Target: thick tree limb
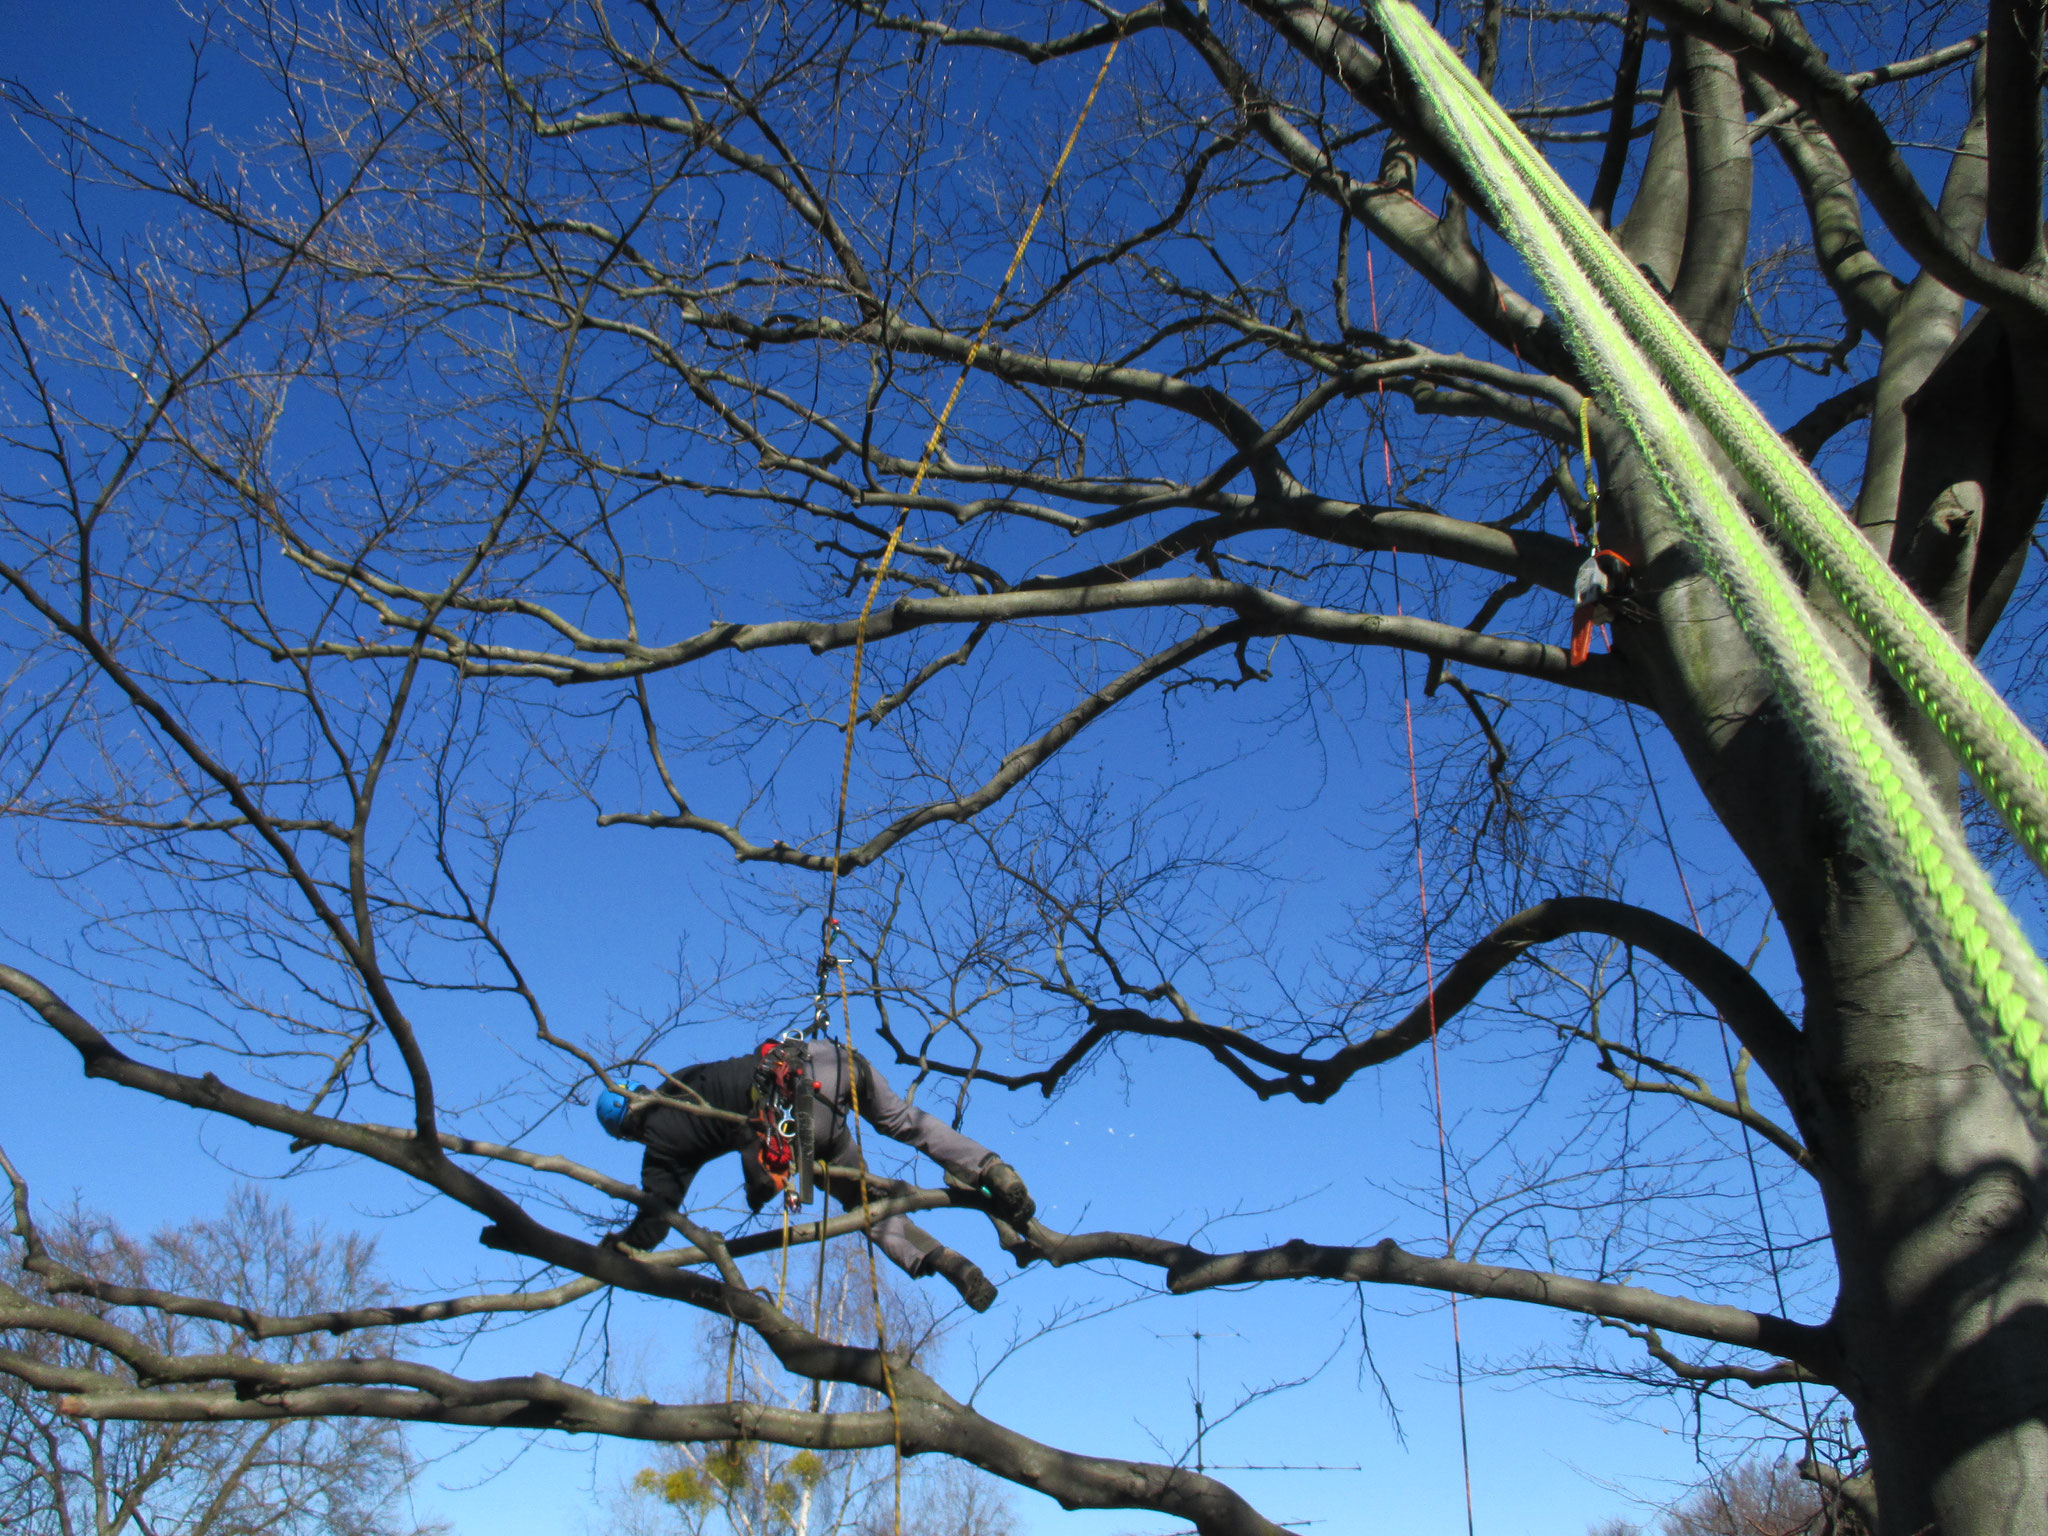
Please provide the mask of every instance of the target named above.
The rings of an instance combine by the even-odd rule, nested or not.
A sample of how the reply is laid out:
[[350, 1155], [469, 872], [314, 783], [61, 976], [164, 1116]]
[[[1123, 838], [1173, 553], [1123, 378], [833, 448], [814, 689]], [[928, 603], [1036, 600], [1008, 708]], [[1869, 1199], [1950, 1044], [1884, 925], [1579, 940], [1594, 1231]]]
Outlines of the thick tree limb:
[[1741, 58], [1745, 64], [1808, 112], [1825, 132], [1896, 239], [1920, 263], [1951, 289], [2037, 327], [2048, 319], [2048, 279], [2007, 269], [1960, 240], [1942, 219], [1879, 118], [1848, 78], [1830, 67], [1789, 6], [1763, 3], [1750, 10], [1729, 0], [1641, 0], [1648, 11], [1674, 29], [1687, 32]]
[[1054, 1497], [1068, 1508], [1147, 1508], [1182, 1516], [1214, 1536], [1279, 1536], [1279, 1531], [1224, 1485], [1180, 1468], [1074, 1455], [1011, 1432], [958, 1403], [907, 1362], [897, 1364], [894, 1407], [848, 1413], [816, 1413], [744, 1402], [668, 1405], [608, 1397], [541, 1374], [479, 1381], [391, 1359], [331, 1359], [284, 1363], [253, 1357], [164, 1355], [97, 1317], [0, 1297], [0, 1327], [41, 1329], [83, 1339], [118, 1356], [149, 1385], [135, 1386], [108, 1375], [52, 1368], [15, 1351], [0, 1351], [0, 1370], [42, 1389], [62, 1392], [58, 1410], [79, 1417], [183, 1424], [347, 1415], [482, 1427], [513, 1427], [667, 1442], [755, 1440], [822, 1449], [857, 1449], [893, 1444], [900, 1429], [904, 1453], [945, 1452]]
[[[1924, 401], [1918, 398], [1953, 346], [1962, 323], [1964, 300], [1924, 272], [1905, 288], [1888, 321], [1873, 399], [1863, 481], [1852, 514], [1874, 546], [1890, 558], [1905, 548], [1898, 539], [1902, 498], [1910, 480], [1921, 483], [1928, 459], [1945, 460], [1952, 479], [1957, 449], [1969, 438], [1927, 420], [1927, 411], [1947, 409], [1953, 390], [1935, 390]], [[1974, 91], [1972, 116], [1951, 158], [1940, 201], [1941, 215], [1959, 235], [1975, 243], [1980, 238], [1986, 213], [1987, 184], [1982, 89]], [[1914, 502], [1939, 493], [1939, 484], [1915, 483]], [[1925, 476], [1927, 483], [1945, 478]]]
[[1010, 54], [1036, 65], [1102, 47], [1108, 43], [1163, 24], [1165, 6], [1158, 3], [1145, 4], [1114, 15], [1111, 19], [1037, 44], [997, 29], [951, 25], [919, 17], [899, 14], [873, 0], [841, 0], [883, 30], [903, 32], [946, 46], [984, 49]]
[[[1441, 220], [1400, 185], [1362, 183], [1342, 172], [1288, 116], [1199, 15], [1176, 6], [1169, 23], [1189, 42], [1255, 129], [1298, 172], [1371, 230], [1478, 328], [1527, 363], [1565, 379], [1576, 378], [1575, 367], [1556, 330], [1541, 309], [1495, 277], [1456, 221]], [[1455, 155], [1439, 145], [1391, 91], [1382, 60], [1346, 27], [1352, 19], [1323, 0], [1251, 0], [1250, 9], [1268, 21], [1287, 43], [1367, 109], [1431, 151], [1432, 163], [1466, 193]]]
[[[903, 599], [875, 611], [868, 624], [868, 642], [874, 643], [926, 627], [1108, 614], [1171, 607], [1229, 608], [1261, 636], [1288, 635], [1346, 645], [1387, 646], [1555, 682], [1610, 697], [1630, 697], [1633, 691], [1619, 666], [1568, 667], [1561, 647], [1470, 634], [1454, 626], [1400, 616], [1347, 612], [1309, 605], [1250, 584], [1194, 576], [1074, 588], [1049, 580], [998, 593]], [[720, 652], [804, 646], [817, 655], [852, 646], [858, 625], [856, 619], [722, 623], [670, 645], [648, 646], [629, 639], [589, 637], [572, 652], [545, 651], [474, 641], [436, 625], [427, 630], [438, 645], [424, 654], [469, 676], [528, 676], [559, 683], [614, 681], [680, 667]], [[411, 644], [323, 642], [279, 653], [358, 660], [403, 658], [412, 654]], [[389, 620], [402, 628], [416, 622], [392, 609]]]
[[1766, 82], [1756, 81], [1756, 94], [1771, 109], [1761, 121], [1779, 118], [1770, 135], [1801, 194], [1813, 236], [1815, 257], [1849, 320], [1876, 339], [1883, 340], [1906, 287], [1867, 246], [1862, 219], [1862, 202], [1848, 166], [1822, 131], [1796, 117], [1796, 109]]
[[[1593, 676], [1591, 663], [1565, 672], [1561, 649], [1528, 642], [1502, 639], [1432, 621], [1374, 615], [1371, 624], [1359, 625], [1332, 611], [1291, 606], [1297, 610], [1281, 628], [1250, 619], [1205, 629], [1135, 666], [1074, 705], [1041, 735], [1009, 752], [989, 777], [969, 793], [907, 811], [836, 860], [841, 873], [868, 866], [917, 830], [939, 823], [967, 821], [1002, 799], [1096, 718], [1149, 684], [1183, 668], [1200, 657], [1251, 638], [1287, 634], [1328, 640], [1348, 636], [1350, 644], [1386, 644], [1515, 672], [1533, 662], [1534, 676], [1564, 675], [1565, 682], [1597, 692], [1626, 687], [1629, 675], [1614, 659]], [[670, 781], [674, 812], [609, 812], [599, 817], [600, 826], [632, 825], [709, 833], [727, 843], [737, 859], [822, 871], [832, 868], [833, 856], [797, 848], [778, 840], [762, 846], [732, 825], [695, 812]], [[872, 622], [870, 640], [889, 634], [905, 604], [900, 602]], [[1129, 583], [1086, 589], [1114, 600], [1153, 583]], [[1003, 595], [1004, 599], [1057, 598], [1065, 589], [1051, 586]], [[981, 603], [985, 599], [931, 599], [905, 601]], [[1071, 612], [1101, 611], [1082, 605]]]
[[[228, 1391], [73, 1390], [59, 1400], [60, 1410], [79, 1417], [136, 1419], [164, 1423], [203, 1423], [336, 1416], [376, 1417], [401, 1422], [584, 1433], [668, 1443], [754, 1441], [824, 1450], [879, 1448], [899, 1442], [905, 1455], [946, 1453], [1048, 1495], [1067, 1509], [1147, 1509], [1189, 1520], [1204, 1536], [1285, 1536], [1226, 1485], [1186, 1468], [1080, 1455], [1030, 1440], [955, 1405], [939, 1405], [902, 1396], [896, 1414], [887, 1409], [822, 1415], [748, 1402], [668, 1406], [600, 1396], [541, 1376], [460, 1384], [435, 1394], [359, 1386], [244, 1393]], [[7, 1356], [0, 1353], [0, 1369], [12, 1369]]]
[[1683, 36], [1673, 39], [1673, 70], [1680, 88], [1689, 174], [1686, 240], [1671, 292], [1671, 306], [1717, 358], [1725, 354], [1745, 285], [1753, 178], [1741, 84], [1732, 57], [1697, 40]]
[[1858, 382], [1816, 405], [1781, 434], [1801, 458], [1810, 461], [1819, 450], [1837, 434], [1853, 423], [1871, 417], [1878, 390], [1878, 379], [1874, 377]]
[[1667, 294], [1675, 281], [1684, 247], [1690, 198], [1687, 141], [1677, 71], [1669, 70], [1653, 135], [1630, 207], [1615, 237], [1624, 251]]
[[1557, 535], [1474, 522], [1414, 508], [1353, 505], [1302, 496], [1273, 505], [1246, 497], [1246, 505], [1183, 525], [1145, 547], [1061, 577], [1046, 585], [1082, 587], [1145, 576], [1197, 550], [1224, 546], [1229, 540], [1266, 530], [1281, 529], [1357, 550], [1391, 550], [1445, 559], [1473, 568], [1528, 580], [1566, 596], [1583, 554], [1565, 538]]
[[1413, 1254], [1390, 1240], [1359, 1248], [1314, 1245], [1297, 1240], [1269, 1249], [1222, 1254], [1125, 1233], [1059, 1234], [1034, 1221], [1027, 1235], [1031, 1250], [1056, 1266], [1105, 1260], [1138, 1263], [1166, 1270], [1168, 1289], [1177, 1296], [1223, 1287], [1287, 1280], [1320, 1279], [1432, 1289], [1481, 1298], [1511, 1300], [1755, 1350], [1793, 1362], [1813, 1379], [1833, 1382], [1842, 1371], [1839, 1344], [1832, 1325], [1814, 1325], [1628, 1285], [1578, 1279], [1556, 1273]]
[[943, 1075], [987, 1081], [1012, 1089], [1034, 1087], [1048, 1096], [1105, 1041], [1120, 1034], [1174, 1040], [1200, 1046], [1262, 1099], [1285, 1094], [1313, 1104], [1329, 1101], [1358, 1072], [1393, 1059], [1422, 1044], [1472, 1002], [1494, 977], [1533, 946], [1576, 934], [1601, 934], [1643, 950], [1682, 976], [1714, 1007], [1783, 1097], [1792, 1093], [1800, 1052], [1799, 1030], [1744, 967], [1692, 929], [1644, 908], [1604, 898], [1561, 897], [1538, 904], [1507, 920], [1445, 970], [1434, 992], [1414, 1005], [1402, 1019], [1321, 1059], [1281, 1049], [1232, 1028], [1189, 1018], [1163, 1019], [1126, 1007], [1089, 1006], [1089, 1029], [1053, 1063], [1037, 1072], [1008, 1074], [938, 1062], [908, 1053], [894, 1040], [899, 1060]]
[[2044, 20], [2048, 20], [2048, 0], [1991, 0], [1985, 50], [1985, 100], [1989, 215], [1986, 233], [1992, 259], [2008, 268], [2041, 271], [2043, 253], [2043, 126], [2042, 109]]
[[1634, 117], [1638, 94], [1637, 90], [1649, 18], [1639, 6], [1631, 5], [1624, 25], [1621, 50], [1616, 67], [1615, 86], [1602, 156], [1587, 203], [1591, 215], [1604, 228], [1611, 227], [1613, 210], [1628, 159], [1628, 147], [1635, 131]]
[[1870, 1474], [1846, 1475], [1831, 1464], [1803, 1458], [1797, 1465], [1798, 1474], [1803, 1479], [1815, 1484], [1842, 1501], [1859, 1519], [1864, 1531], [1875, 1533], [1881, 1529], [1878, 1517], [1878, 1500], [1875, 1480]]
[[1760, 1351], [1796, 1362], [1822, 1380], [1832, 1380], [1841, 1370], [1832, 1329], [1796, 1323], [1780, 1317], [1673, 1296], [1639, 1287], [1575, 1279], [1554, 1273], [1412, 1254], [1389, 1239], [1367, 1248], [1326, 1247], [1295, 1241], [1270, 1249], [1219, 1256], [1189, 1254], [1168, 1269], [1168, 1287], [1175, 1294], [1274, 1280], [1316, 1278], [1355, 1283], [1393, 1284], [1531, 1304], [1629, 1322]]

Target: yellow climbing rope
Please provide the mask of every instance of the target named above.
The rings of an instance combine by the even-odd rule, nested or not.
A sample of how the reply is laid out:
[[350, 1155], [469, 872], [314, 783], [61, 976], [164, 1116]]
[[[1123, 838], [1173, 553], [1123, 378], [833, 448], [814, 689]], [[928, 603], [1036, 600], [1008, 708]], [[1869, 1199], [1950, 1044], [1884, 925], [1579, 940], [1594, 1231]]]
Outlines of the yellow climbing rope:
[[821, 1000], [823, 972], [830, 956], [843, 853], [844, 837], [869, 621], [881, 587], [888, 574], [906, 528], [912, 502], [918, 494], [944, 436], [950, 418], [1013, 281], [1021, 267], [1046, 208], [1057, 187], [1120, 46], [1121, 38], [1113, 38], [1044, 188], [1015, 247], [1008, 268], [963, 359], [956, 379], [927, 439], [902, 508], [868, 588], [856, 625], [834, 839], [824, 929], [823, 958], [820, 963]]
[[[959, 372], [927, 438], [909, 488], [866, 593], [856, 625], [826, 908], [823, 923], [812, 1036], [821, 1035], [828, 1023], [825, 1004], [827, 974], [835, 969], [836, 918], [868, 629], [874, 606], [900, 545], [912, 509], [973, 368], [1028, 251], [1120, 47], [1121, 37], [1112, 39], [982, 321], [963, 358]], [[903, 1536], [902, 1454], [903, 1424], [881, 1298], [878, 1264], [871, 1239], [868, 1244], [869, 1275], [876, 1345], [892, 1421], [894, 1534]], [[854, 1130], [861, 1208], [865, 1212], [870, 1202], [860, 1121], [858, 1079], [850, 1004], [842, 963], [838, 962], [839, 986], [844, 1024], [843, 1069], [851, 1091], [850, 1117]], [[822, 1233], [820, 1237], [819, 1296], [822, 1304], [824, 1274]]]

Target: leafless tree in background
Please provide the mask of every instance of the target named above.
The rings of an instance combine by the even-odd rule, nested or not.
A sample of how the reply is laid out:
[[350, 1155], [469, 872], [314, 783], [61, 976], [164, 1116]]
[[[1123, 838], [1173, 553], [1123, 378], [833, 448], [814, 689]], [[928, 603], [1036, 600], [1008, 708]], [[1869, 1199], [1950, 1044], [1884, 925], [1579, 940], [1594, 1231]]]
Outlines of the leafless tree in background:
[[1792, 1466], [1780, 1461], [1751, 1460], [1727, 1469], [1659, 1521], [1666, 1536], [1790, 1536], [1815, 1530], [1822, 1518], [1822, 1502], [1813, 1484], [1800, 1478]]
[[[0, 978], [100, 1078], [389, 1172], [474, 1214], [510, 1277], [471, 1293], [262, 1319], [167, 1289], [144, 1304], [283, 1337], [552, 1310], [622, 1288], [730, 1319], [799, 1379], [895, 1393], [895, 1408], [826, 1415], [751, 1399], [645, 1405], [546, 1373], [473, 1381], [410, 1357], [196, 1356], [24, 1296], [0, 1325], [80, 1338], [123, 1364], [95, 1378], [12, 1353], [4, 1368], [90, 1420], [275, 1422], [343, 1415], [709, 1443], [946, 1453], [1072, 1506], [1156, 1509], [1218, 1536], [1276, 1529], [1216, 1478], [1039, 1444], [983, 1416], [905, 1358], [823, 1336], [749, 1284], [747, 1246], [678, 1215], [688, 1247], [645, 1260], [595, 1243], [630, 1187], [556, 1154], [544, 1117], [666, 1038], [553, 1024], [500, 909], [523, 831], [580, 797], [617, 836], [696, 834], [816, 916], [857, 605], [899, 516], [907, 535], [875, 616], [849, 847], [850, 975], [903, 1059], [941, 1080], [1050, 1092], [1103, 1055], [1163, 1041], [1203, 1052], [1255, 1094], [1319, 1102], [1430, 1041], [1503, 1040], [1555, 1140], [1504, 1135], [1460, 1170], [1449, 1256], [1343, 1243], [1217, 1254], [1149, 1232], [1026, 1233], [1045, 1260], [1153, 1269], [1173, 1292], [1310, 1278], [1440, 1289], [1584, 1315], [1627, 1341], [1633, 1385], [1757, 1402], [1792, 1443], [1839, 1394], [1868, 1445], [1872, 1521], [1887, 1536], [2048, 1531], [2048, 1285], [2040, 1147], [1807, 769], [1754, 659], [1605, 411], [1590, 409], [1603, 541], [1634, 562], [1638, 610], [1578, 669], [1557, 644], [1589, 508], [1571, 457], [1585, 400], [1573, 361], [1381, 53], [1370, 15], [1324, 0], [994, 10], [862, 0], [794, 6], [274, 2], [220, 18], [221, 77], [265, 85], [264, 108], [127, 129], [80, 119], [22, 84], [12, 107], [69, 178], [71, 205], [44, 209], [68, 282], [8, 312], [6, 798], [30, 860], [84, 907], [71, 1003], [50, 964]], [[1586, 10], [1487, 3], [1443, 20], [1685, 318], [1844, 490], [1860, 527], [1969, 646], [2029, 651], [2043, 612], [2026, 571], [2048, 471], [2048, 286], [2041, 241], [2041, 0], [1920, 8], [1669, 0]], [[1312, 954], [1223, 877], [1278, 866], [1200, 809], [1198, 769], [1236, 751], [1295, 764], [1347, 733], [1398, 741], [1404, 668], [1424, 685], [1422, 846], [1440, 882], [1425, 930], [1397, 849]], [[1626, 898], [1664, 879], [1651, 746], [1690, 769], [1788, 945], [1798, 1017], [1746, 967], [1764, 918], [1733, 900], [1692, 923]], [[923, 492], [907, 495], [913, 465], [1097, 60], [1124, 53]], [[1356, 805], [1245, 805], [1334, 848], [1375, 842]], [[480, 1062], [450, 1020], [486, 1004], [519, 1012], [534, 1044]], [[1091, 740], [1148, 763], [1154, 801], [1087, 781]], [[877, 1185], [888, 1209], [982, 1206], [972, 1194]], [[804, 1006], [802, 940], [784, 984], [750, 994], [764, 1015]], [[1940, 746], [1900, 713], [1934, 777], [1958, 784]], [[1782, 1303], [1768, 1286], [1789, 1254], [1814, 1256]], [[1442, 969], [1418, 1001], [1425, 931]]]
[[[57, 1411], [45, 1395], [12, 1376], [0, 1383], [0, 1523], [19, 1536], [357, 1536], [428, 1536], [432, 1530], [405, 1516], [416, 1469], [399, 1428], [373, 1419], [277, 1420], [220, 1425], [83, 1419]], [[88, 1324], [84, 1337], [55, 1330], [0, 1330], [0, 1349], [45, 1371], [74, 1373], [87, 1380], [130, 1378], [120, 1359], [90, 1343], [90, 1324], [107, 1320], [116, 1304], [71, 1292], [67, 1280], [83, 1272], [131, 1289], [172, 1288], [267, 1312], [370, 1301], [379, 1287], [369, 1247], [354, 1236], [330, 1237], [296, 1223], [287, 1209], [244, 1187], [220, 1218], [137, 1242], [103, 1220], [75, 1210], [27, 1245], [11, 1243], [1, 1301], [75, 1310]], [[260, 1355], [282, 1362], [320, 1360], [323, 1340], [301, 1336], [268, 1346], [225, 1323], [143, 1308], [140, 1329], [152, 1347], [166, 1353]]]
[[[1790, 1463], [1767, 1458], [1749, 1458], [1721, 1469], [1657, 1520], [1664, 1536], [1807, 1536], [1814, 1532], [1864, 1531], [1855, 1499], [1832, 1499]], [[1635, 1536], [1644, 1528], [1617, 1518], [1592, 1527], [1592, 1536]]]

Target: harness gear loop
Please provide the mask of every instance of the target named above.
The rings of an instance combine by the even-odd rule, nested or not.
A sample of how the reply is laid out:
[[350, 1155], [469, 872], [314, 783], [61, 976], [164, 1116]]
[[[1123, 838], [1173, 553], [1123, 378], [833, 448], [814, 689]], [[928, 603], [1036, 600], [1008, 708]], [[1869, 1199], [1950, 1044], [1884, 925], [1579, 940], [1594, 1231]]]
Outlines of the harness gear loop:
[[764, 1043], [759, 1049], [753, 1080], [750, 1086], [750, 1112], [746, 1124], [757, 1140], [756, 1160], [776, 1192], [782, 1195], [785, 1211], [810, 1203], [814, 1192], [813, 1169], [815, 1154], [814, 1094], [818, 1086], [811, 1076], [810, 1045], [799, 1034]]

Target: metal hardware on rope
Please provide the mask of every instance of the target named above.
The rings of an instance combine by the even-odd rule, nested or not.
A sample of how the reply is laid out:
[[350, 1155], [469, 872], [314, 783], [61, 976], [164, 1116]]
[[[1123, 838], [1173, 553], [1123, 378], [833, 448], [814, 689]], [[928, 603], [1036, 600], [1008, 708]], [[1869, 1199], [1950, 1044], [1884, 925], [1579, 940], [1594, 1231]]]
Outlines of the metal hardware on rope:
[[758, 1164], [774, 1183], [786, 1212], [810, 1203], [814, 1192], [815, 1131], [810, 1046], [801, 1031], [793, 1029], [760, 1047], [749, 1092], [751, 1108], [748, 1124], [759, 1139]]
[[[1575, 668], [1589, 659], [1592, 630], [1602, 619], [1616, 616], [1634, 591], [1631, 563], [1617, 551], [1601, 547], [1599, 531], [1599, 492], [1598, 473], [1590, 442], [1590, 398], [1582, 395], [1579, 408], [1580, 445], [1585, 473], [1584, 495], [1587, 506], [1587, 557], [1575, 574], [1573, 586], [1574, 606], [1567, 663]], [[1578, 542], [1577, 530], [1568, 522], [1574, 543]]]
[[[1818, 621], [1810, 604], [1705, 453], [1671, 396], [1677, 390], [1869, 638], [1874, 650], [1960, 754], [2039, 863], [2048, 821], [2048, 758], [1960, 652], [1812, 483], [1804, 486], [1778, 461], [1783, 445], [1491, 99], [1408, 0], [1372, 0], [1385, 36], [1551, 302], [1579, 364], [1634, 439], [1651, 477], [1776, 686], [1781, 703], [1846, 821], [1922, 938], [1958, 1008], [2038, 1125], [2048, 1117], [2048, 974], [1929, 784]], [[1808, 491], [1830, 510], [1817, 514]]]

